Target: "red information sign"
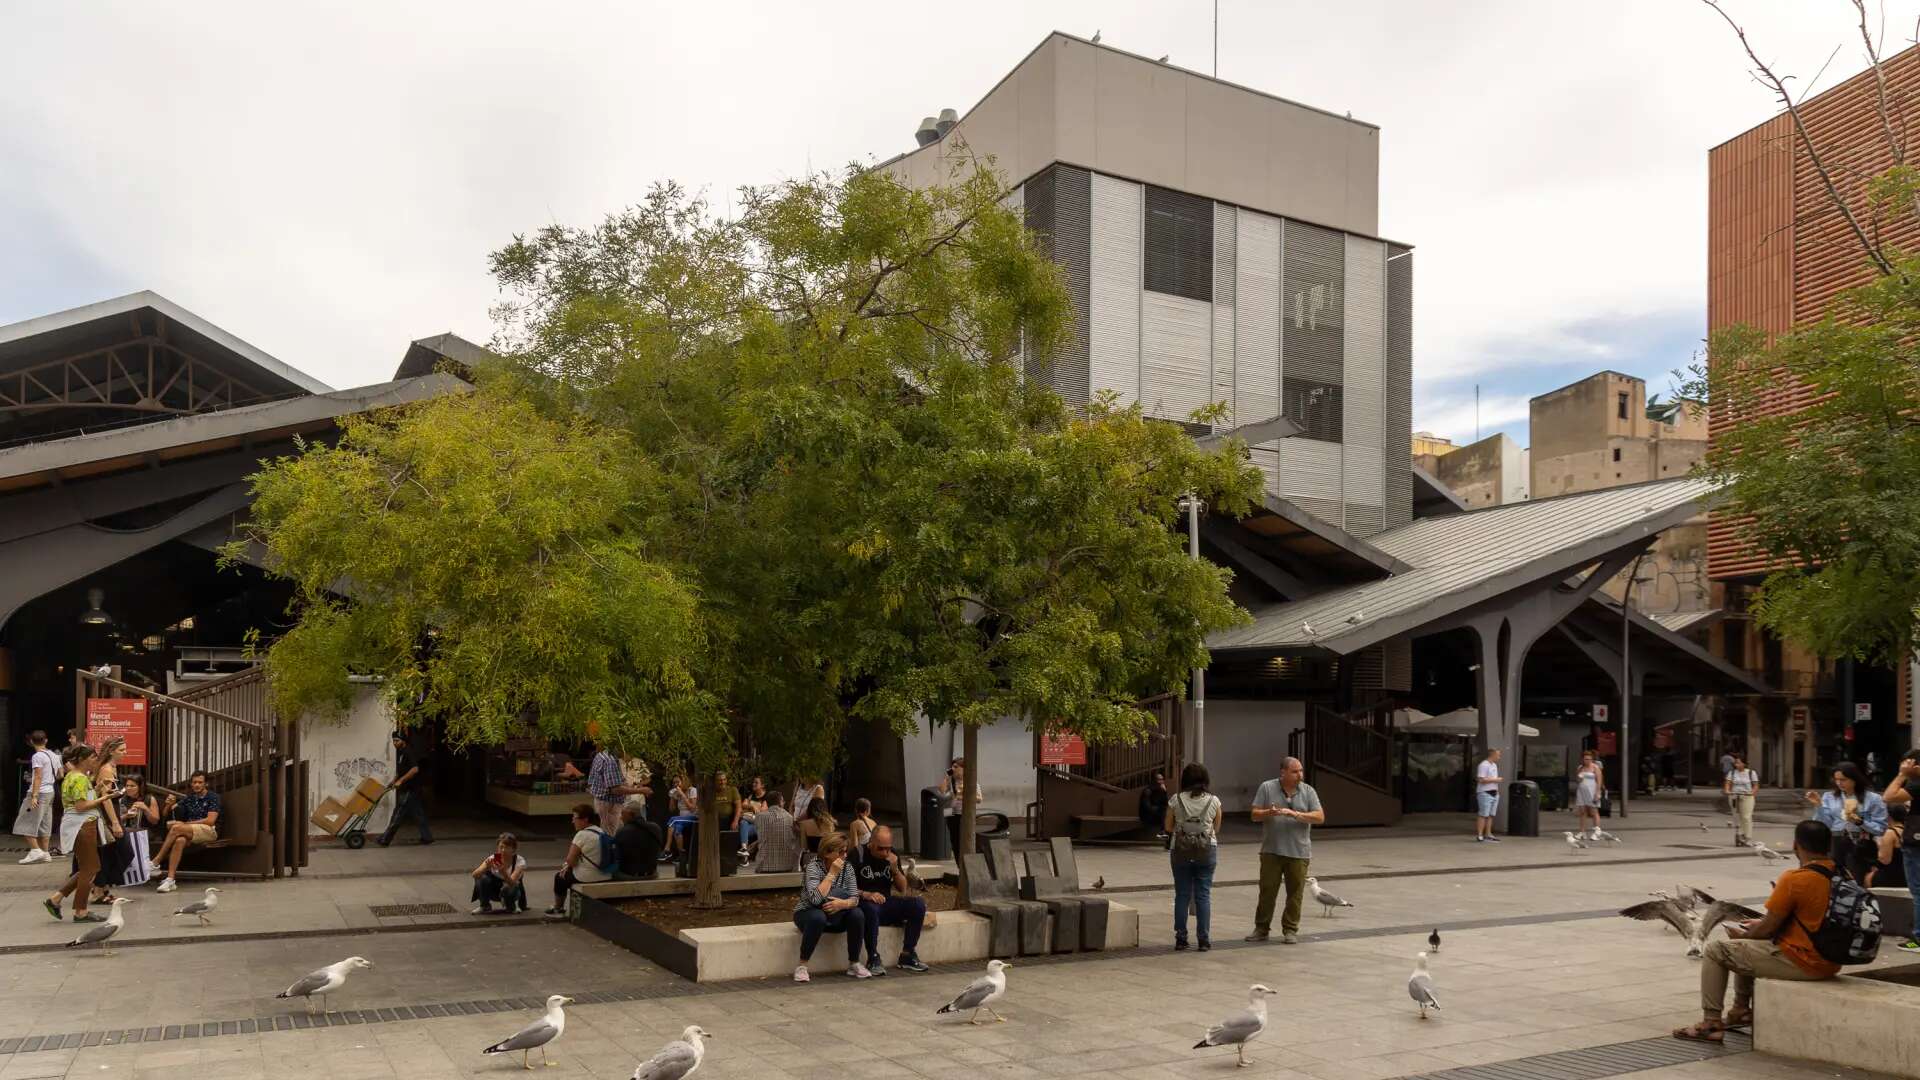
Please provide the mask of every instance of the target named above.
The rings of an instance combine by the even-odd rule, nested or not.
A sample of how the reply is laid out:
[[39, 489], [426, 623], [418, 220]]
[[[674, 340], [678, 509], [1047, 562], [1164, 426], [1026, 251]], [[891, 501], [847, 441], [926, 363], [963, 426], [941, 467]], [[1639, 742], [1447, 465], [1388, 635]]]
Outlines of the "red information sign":
[[1040, 765], [1085, 765], [1087, 761], [1087, 753], [1084, 739], [1076, 734], [1042, 736], [1039, 761]]
[[86, 740], [96, 748], [105, 739], [116, 735], [126, 740], [126, 751], [119, 761], [124, 766], [147, 766], [148, 726], [148, 702], [141, 698], [119, 699], [100, 699], [88, 698], [86, 704]]
[[1612, 731], [1600, 731], [1596, 737], [1596, 750], [1601, 755], [1611, 755], [1617, 753], [1617, 733]]

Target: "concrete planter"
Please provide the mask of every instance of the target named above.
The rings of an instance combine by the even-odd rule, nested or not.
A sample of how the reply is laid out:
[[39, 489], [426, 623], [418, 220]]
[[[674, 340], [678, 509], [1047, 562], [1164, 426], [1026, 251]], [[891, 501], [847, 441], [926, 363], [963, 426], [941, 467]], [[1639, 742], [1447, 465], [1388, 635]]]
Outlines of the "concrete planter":
[[1910, 964], [1814, 982], [1757, 980], [1755, 990], [1755, 1049], [1762, 1052], [1920, 1080], [1920, 964]]
[[[706, 982], [789, 976], [799, 963], [800, 931], [790, 922], [695, 928], [671, 935], [623, 912], [601, 898], [575, 891], [571, 913], [574, 923], [687, 979]], [[990, 925], [987, 918], [962, 911], [938, 912], [937, 925], [924, 931], [917, 946], [920, 957], [929, 964], [982, 963], [989, 957]], [[1114, 902], [1109, 909], [1106, 949], [1136, 948], [1139, 943], [1139, 912]], [[847, 967], [844, 934], [829, 934], [822, 938], [808, 967], [817, 974], [839, 973]], [[902, 944], [902, 930], [882, 927], [880, 934], [881, 955], [889, 960], [897, 956]]]

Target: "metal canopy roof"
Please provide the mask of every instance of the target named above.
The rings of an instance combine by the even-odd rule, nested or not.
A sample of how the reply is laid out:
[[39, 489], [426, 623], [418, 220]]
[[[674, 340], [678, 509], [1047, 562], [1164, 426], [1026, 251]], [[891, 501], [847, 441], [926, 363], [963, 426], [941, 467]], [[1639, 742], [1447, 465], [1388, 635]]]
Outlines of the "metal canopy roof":
[[1652, 614], [1648, 617], [1673, 633], [1687, 633], [1712, 625], [1724, 618], [1725, 612], [1721, 609], [1709, 609], [1703, 611]]
[[470, 379], [472, 370], [492, 355], [489, 350], [452, 333], [448, 332], [416, 340], [411, 343], [395, 373], [394, 379], [410, 378], [429, 374], [437, 370], [446, 370], [464, 379]]
[[[1650, 641], [1658, 644], [1655, 663], [1679, 676], [1696, 691], [1714, 693], [1764, 694], [1769, 692], [1767, 685], [1756, 676], [1715, 655], [1663, 623], [1659, 616], [1648, 616], [1635, 609], [1629, 609], [1628, 614], [1632, 627], [1629, 642], [1637, 649]], [[1595, 593], [1567, 621], [1576, 632], [1587, 633], [1604, 648], [1617, 653], [1620, 643], [1621, 608], [1619, 602], [1602, 593]], [[1692, 618], [1720, 614], [1716, 612], [1688, 613]], [[1643, 661], [1636, 656], [1634, 664], [1637, 668]]]
[[1370, 547], [1409, 568], [1383, 579], [1257, 610], [1253, 624], [1211, 636], [1207, 644], [1214, 653], [1318, 648], [1345, 654], [1405, 633], [1521, 586], [1571, 575], [1609, 553], [1653, 535], [1697, 513], [1714, 488], [1708, 480], [1685, 478], [1483, 509], [1418, 520], [1370, 538]]

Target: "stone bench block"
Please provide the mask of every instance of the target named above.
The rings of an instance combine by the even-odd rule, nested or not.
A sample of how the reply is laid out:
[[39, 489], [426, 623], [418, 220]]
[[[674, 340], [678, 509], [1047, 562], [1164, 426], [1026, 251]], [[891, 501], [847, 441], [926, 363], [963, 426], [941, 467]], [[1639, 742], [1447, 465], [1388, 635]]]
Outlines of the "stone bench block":
[[[1803, 982], [1761, 979], [1756, 981], [1754, 1047], [1764, 1053], [1889, 1074], [1920, 1080], [1920, 963], [1858, 969], [1868, 974], [1844, 974], [1830, 980]], [[1882, 954], [1898, 942], [1883, 938]]]

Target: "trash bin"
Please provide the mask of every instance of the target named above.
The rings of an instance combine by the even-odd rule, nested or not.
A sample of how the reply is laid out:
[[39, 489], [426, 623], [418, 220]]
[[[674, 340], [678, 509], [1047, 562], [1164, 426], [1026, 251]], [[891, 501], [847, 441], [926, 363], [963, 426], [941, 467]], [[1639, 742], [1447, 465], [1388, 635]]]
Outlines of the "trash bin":
[[1508, 790], [1509, 812], [1507, 833], [1512, 836], [1536, 837], [1540, 835], [1539, 828], [1540, 798], [1538, 785], [1532, 781], [1521, 780], [1510, 783]]
[[945, 860], [951, 857], [951, 847], [947, 831], [940, 794], [934, 787], [922, 788], [920, 795], [920, 833], [917, 854], [923, 860]]

